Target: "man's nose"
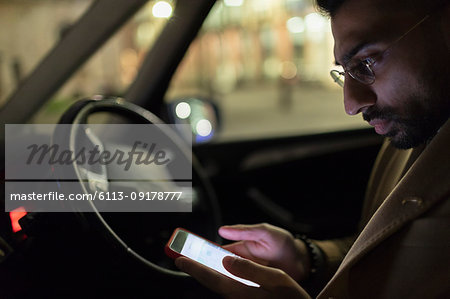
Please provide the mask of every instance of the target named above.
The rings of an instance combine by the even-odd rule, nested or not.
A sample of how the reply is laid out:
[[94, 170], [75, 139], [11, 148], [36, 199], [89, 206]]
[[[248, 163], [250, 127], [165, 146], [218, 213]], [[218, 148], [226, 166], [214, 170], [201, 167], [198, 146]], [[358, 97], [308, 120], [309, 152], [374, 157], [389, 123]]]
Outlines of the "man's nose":
[[352, 78], [347, 74], [344, 84], [344, 104], [346, 113], [350, 115], [355, 115], [361, 112], [365, 108], [373, 105], [376, 103], [377, 97], [376, 95], [369, 85], [366, 85], [359, 82]]

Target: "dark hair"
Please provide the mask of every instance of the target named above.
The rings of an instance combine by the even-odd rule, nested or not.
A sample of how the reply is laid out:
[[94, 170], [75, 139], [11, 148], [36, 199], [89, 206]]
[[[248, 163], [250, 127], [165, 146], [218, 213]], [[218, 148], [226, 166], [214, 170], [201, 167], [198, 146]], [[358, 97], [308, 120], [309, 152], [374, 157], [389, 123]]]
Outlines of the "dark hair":
[[[448, 0], [433, 0], [429, 1], [417, 0], [395, 0], [394, 4], [391, 1], [390, 5], [396, 5], [400, 8], [401, 7], [405, 9], [418, 9], [422, 11], [426, 11], [430, 12], [441, 7], [442, 6], [448, 4]], [[317, 8], [320, 12], [330, 17], [334, 17], [337, 11], [342, 5], [346, 0], [315, 0]]]
[[333, 17], [336, 13], [336, 12], [339, 8], [345, 1], [346, 0], [316, 0], [316, 3], [319, 10], [320, 11], [325, 14], [331, 17]]

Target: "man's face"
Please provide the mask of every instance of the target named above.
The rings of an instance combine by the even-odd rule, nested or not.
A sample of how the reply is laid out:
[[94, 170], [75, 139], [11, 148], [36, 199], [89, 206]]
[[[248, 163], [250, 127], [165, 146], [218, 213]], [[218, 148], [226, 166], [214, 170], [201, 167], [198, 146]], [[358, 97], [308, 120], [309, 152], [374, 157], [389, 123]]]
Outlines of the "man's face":
[[332, 28], [335, 41], [335, 58], [337, 63], [344, 66], [370, 57], [375, 59], [372, 69], [375, 74], [375, 82], [370, 85], [365, 85], [353, 79], [347, 74], [344, 86], [344, 101], [346, 112], [351, 115], [362, 113], [364, 119], [374, 126], [377, 133], [390, 138], [393, 144], [400, 148], [412, 148], [432, 138], [442, 124], [448, 119], [450, 114], [449, 81], [450, 60], [448, 47], [443, 39], [441, 31], [436, 29], [439, 25], [436, 15], [432, 15], [420, 25], [397, 42], [393, 43], [426, 15], [418, 8], [416, 12], [403, 9], [392, 8], [392, 1], [384, 0], [348, 0], [337, 12], [332, 21]]

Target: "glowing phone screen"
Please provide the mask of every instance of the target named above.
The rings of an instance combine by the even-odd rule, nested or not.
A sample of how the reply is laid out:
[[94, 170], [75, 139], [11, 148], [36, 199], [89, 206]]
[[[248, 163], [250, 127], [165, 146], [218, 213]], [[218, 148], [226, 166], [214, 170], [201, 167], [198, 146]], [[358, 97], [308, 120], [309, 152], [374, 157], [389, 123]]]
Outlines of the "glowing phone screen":
[[190, 258], [219, 272], [226, 276], [236, 280], [246, 285], [255, 287], [259, 287], [259, 285], [253, 282], [236, 276], [227, 271], [222, 265], [222, 261], [225, 256], [231, 256], [238, 257], [238, 256], [220, 247], [208, 242], [205, 240], [194, 235], [189, 233], [187, 237], [183, 247], [180, 253], [185, 256]]

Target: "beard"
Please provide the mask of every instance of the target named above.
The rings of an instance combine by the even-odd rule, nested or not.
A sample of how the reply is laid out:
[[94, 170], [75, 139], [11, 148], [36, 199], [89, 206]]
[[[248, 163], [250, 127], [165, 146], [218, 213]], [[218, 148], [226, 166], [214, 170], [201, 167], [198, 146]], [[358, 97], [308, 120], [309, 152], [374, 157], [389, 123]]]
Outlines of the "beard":
[[371, 107], [363, 113], [363, 119], [367, 121], [374, 119], [386, 120], [391, 122], [390, 130], [382, 136], [389, 138], [392, 144], [399, 149], [407, 149], [415, 147], [428, 142], [435, 136], [439, 129], [450, 117], [450, 102], [449, 93], [446, 81], [443, 80], [445, 73], [441, 73], [441, 77], [437, 80], [433, 76], [421, 77], [422, 83], [418, 89], [418, 92], [412, 93], [401, 101], [405, 107], [401, 112], [393, 107], [385, 107], [381, 108], [376, 106]]
[[436, 135], [440, 128], [450, 118], [450, 66], [449, 45], [445, 43], [447, 33], [443, 32], [438, 19], [434, 23], [430, 23], [429, 30], [427, 34], [423, 37], [424, 41], [421, 45], [422, 51], [425, 55], [420, 56], [421, 59], [425, 60], [422, 64], [422, 68], [410, 69], [411, 73], [416, 74], [415, 78], [415, 82], [403, 82], [398, 87], [399, 91], [396, 99], [392, 99], [391, 103], [397, 102], [399, 106], [378, 107], [376, 104], [368, 108], [363, 114], [364, 120], [369, 121], [373, 119], [388, 120], [390, 125], [389, 131], [382, 136], [390, 138], [392, 144], [399, 149], [407, 149], [415, 147], [428, 142]]
[[403, 119], [398, 117], [397, 115], [390, 111], [385, 111], [391, 109], [384, 109], [376, 111], [370, 111], [373, 113], [363, 115], [363, 117], [366, 121], [370, 121], [372, 119], [382, 119], [391, 121], [392, 123], [390, 131], [382, 136], [389, 138], [391, 142], [396, 148], [403, 149], [407, 149], [412, 148], [427, 142], [433, 138], [437, 132], [440, 126], [434, 119], [424, 117], [416, 119], [411, 119], [407, 118]]

